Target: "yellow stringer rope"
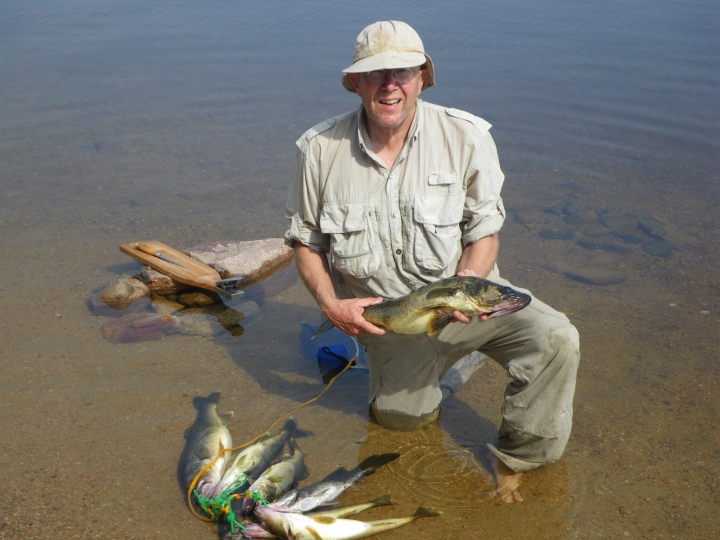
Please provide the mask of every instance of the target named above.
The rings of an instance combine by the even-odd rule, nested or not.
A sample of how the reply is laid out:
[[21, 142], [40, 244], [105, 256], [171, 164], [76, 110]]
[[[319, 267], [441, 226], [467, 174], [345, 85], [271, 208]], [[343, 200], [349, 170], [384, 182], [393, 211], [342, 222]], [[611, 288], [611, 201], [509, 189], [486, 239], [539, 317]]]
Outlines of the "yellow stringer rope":
[[231, 448], [222, 448], [215, 459], [206, 465], [194, 478], [189, 487], [187, 494], [187, 500], [189, 508], [195, 517], [206, 522], [211, 522], [215, 520], [198, 514], [195, 510], [192, 501], [192, 497], [193, 491], [200, 478], [207, 470], [211, 468], [224, 453], [239, 450], [252, 445], [265, 435], [271, 431], [282, 421], [286, 419], [300, 409], [316, 401], [326, 393], [334, 383], [336, 379], [351, 367], [358, 357], [354, 356], [348, 363], [341, 372], [337, 374], [317, 396], [300, 405], [274, 422], [270, 427], [259, 435], [242, 445]]

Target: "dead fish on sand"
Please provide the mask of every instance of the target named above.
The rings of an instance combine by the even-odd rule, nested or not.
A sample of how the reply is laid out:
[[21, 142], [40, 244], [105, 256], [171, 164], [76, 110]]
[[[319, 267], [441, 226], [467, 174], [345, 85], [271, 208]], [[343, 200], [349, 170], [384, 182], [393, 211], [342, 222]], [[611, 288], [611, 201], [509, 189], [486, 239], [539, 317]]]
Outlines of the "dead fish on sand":
[[[399, 334], [417, 334], [427, 332], [430, 336], [437, 333], [454, 320], [453, 312], [458, 311], [469, 317], [484, 314], [494, 317], [518, 311], [528, 305], [531, 300], [530, 295], [502, 285], [478, 277], [451, 277], [428, 284], [402, 297], [367, 307], [363, 310], [363, 317], [379, 328]], [[329, 321], [325, 321], [318, 329], [313, 338], [330, 329], [334, 325]]]
[[[247, 475], [247, 483], [253, 483], [261, 473], [266, 470], [272, 461], [280, 452], [285, 444], [291, 437], [305, 436], [309, 433], [300, 430], [295, 420], [290, 417], [277, 435], [269, 435], [257, 443], [246, 448], [228, 458], [226, 468], [221, 480], [216, 487], [212, 496], [217, 497], [228, 488], [242, 480], [243, 475]], [[243, 484], [238, 484], [237, 489], [243, 488]]]
[[[293, 454], [285, 454], [282, 461], [273, 465], [263, 472], [260, 476], [247, 490], [266, 500], [273, 500], [283, 495], [295, 486], [298, 481], [307, 476], [307, 470], [304, 461], [304, 455], [293, 438], [287, 442]], [[247, 498], [242, 501], [242, 515], [248, 515], [254, 509], [256, 500]]]
[[[303, 488], [298, 490], [292, 490], [276, 500], [275, 503], [291, 510], [304, 513], [313, 510], [318, 507], [337, 504], [337, 497], [355, 483], [363, 479], [374, 471], [367, 471], [359, 470], [351, 474], [343, 469], [348, 476], [345, 480], [339, 481], [323, 481]], [[332, 474], [337, 475], [338, 471]]]
[[[226, 425], [233, 416], [232, 412], [218, 414], [216, 410], [220, 399], [220, 393], [216, 392], [206, 397], [193, 397], [193, 404], [198, 412], [194, 425], [185, 432], [186, 444], [180, 462], [178, 471], [179, 481], [186, 492], [196, 475], [207, 465], [214, 460], [223, 449], [232, 447], [232, 439]], [[194, 488], [200, 496], [207, 497], [221, 480], [226, 463], [226, 458], [223, 454], [201, 477]]]
[[434, 510], [421, 507], [411, 516], [403, 518], [397, 518], [365, 522], [349, 519], [342, 519], [320, 516], [312, 517], [290, 511], [286, 507], [272, 505], [266, 506], [257, 506], [254, 513], [260, 520], [266, 530], [282, 540], [349, 540], [363, 538], [402, 526], [420, 518], [437, 516], [441, 513]]

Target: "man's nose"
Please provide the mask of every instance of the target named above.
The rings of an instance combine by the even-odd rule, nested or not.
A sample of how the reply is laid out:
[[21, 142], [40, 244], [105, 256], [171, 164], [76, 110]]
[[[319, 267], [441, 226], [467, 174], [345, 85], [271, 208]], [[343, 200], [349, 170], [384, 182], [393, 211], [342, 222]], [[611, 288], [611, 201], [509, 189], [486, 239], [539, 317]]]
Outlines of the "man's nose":
[[399, 84], [395, 78], [394, 73], [394, 71], [390, 69], [386, 69], [388, 70], [385, 70], [385, 76], [383, 80], [382, 84], [384, 87], [391, 86], [398, 86]]

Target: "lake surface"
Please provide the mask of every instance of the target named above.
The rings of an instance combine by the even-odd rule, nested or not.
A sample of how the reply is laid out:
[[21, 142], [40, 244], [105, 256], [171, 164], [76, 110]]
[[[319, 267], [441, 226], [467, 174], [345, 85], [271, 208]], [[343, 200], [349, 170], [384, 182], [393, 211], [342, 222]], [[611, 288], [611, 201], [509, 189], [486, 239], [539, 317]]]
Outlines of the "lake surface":
[[[342, 497], [343, 504], [364, 501], [388, 493], [397, 504], [365, 513], [366, 519], [410, 515], [421, 503], [445, 512], [440, 518], [421, 520], [380, 538], [711, 538], [720, 534], [720, 270], [720, 39], [720, 4], [709, 1], [671, 2], [366, 2], [350, 5], [316, 2], [8, 0], [0, 5], [0, 254], [0, 480], [0, 538], [212, 539], [216, 533], [189, 513], [175, 476], [185, 429], [195, 421], [191, 397], [222, 391], [220, 410], [236, 411], [230, 430], [238, 445], [323, 388], [314, 362], [304, 359], [299, 339], [301, 323], [318, 324], [321, 313], [300, 282], [264, 298], [260, 313], [243, 325], [245, 334], [208, 339], [183, 335], [134, 344], [108, 344], [99, 331], [108, 318], [93, 316], [86, 302], [95, 289], [140, 268], [117, 249], [120, 243], [154, 238], [180, 249], [213, 240], [249, 240], [283, 235], [287, 177], [298, 137], [315, 123], [358, 106], [357, 97], [340, 87], [341, 70], [351, 62], [355, 35], [367, 24], [380, 19], [402, 19], [418, 30], [437, 68], [437, 85], [422, 95], [427, 101], [469, 111], [490, 121], [506, 179], [503, 195], [509, 214], [501, 234], [500, 273], [568, 315], [580, 331], [582, 359], [576, 396], [574, 432], [562, 461], [525, 475], [522, 504], [503, 506], [493, 496], [485, 446], [496, 434], [506, 377], [499, 365], [485, 363], [464, 389], [443, 405], [441, 421], [415, 433], [397, 434], [367, 423], [367, 375], [357, 370], [344, 375], [323, 399], [296, 414], [300, 425], [315, 435], [300, 440], [312, 481], [384, 451], [402, 456]], [[613, 234], [589, 240], [584, 233], [602, 211], [617, 215], [652, 214], [692, 239], [663, 258], [641, 249], [652, 237], [640, 228], [624, 240]], [[627, 281], [602, 287], [568, 278], [580, 269], [623, 271]], [[624, 247], [627, 253], [580, 247], [582, 239]], [[571, 239], [548, 239], [545, 230], [571, 228]]]

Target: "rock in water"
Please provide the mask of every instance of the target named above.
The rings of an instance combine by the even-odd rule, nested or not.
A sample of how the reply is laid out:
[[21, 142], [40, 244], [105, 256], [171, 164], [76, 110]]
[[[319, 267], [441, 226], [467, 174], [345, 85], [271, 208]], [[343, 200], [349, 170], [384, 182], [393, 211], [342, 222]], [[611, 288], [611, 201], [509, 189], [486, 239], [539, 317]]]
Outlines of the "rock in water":
[[616, 253], [620, 255], [624, 255], [630, 252], [628, 248], [615, 244], [586, 240], [578, 240], [577, 244], [585, 249], [605, 251], [607, 252]]
[[583, 232], [583, 236], [591, 237], [593, 238], [608, 235], [613, 231], [607, 227], [599, 223], [595, 223], [587, 226]]
[[232, 242], [228, 241], [214, 242], [200, 245], [183, 251], [188, 255], [218, 271], [222, 278], [239, 277], [244, 277], [243, 287], [265, 278], [288, 265], [293, 259], [293, 250], [286, 246], [282, 238], [271, 238], [261, 240]]
[[197, 307], [204, 307], [220, 303], [222, 302], [219, 296], [215, 293], [211, 291], [194, 291], [179, 295], [178, 302], [183, 305], [190, 308]]
[[146, 311], [150, 301], [149, 299], [150, 293], [147, 287], [140, 281], [134, 278], [121, 278], [115, 282], [102, 288], [97, 290], [91, 295], [90, 304], [92, 311], [95, 316], [106, 316], [117, 317], [132, 312]]
[[171, 294], [182, 291], [187, 290], [190, 286], [180, 282], [175, 281], [169, 277], [148, 266], [143, 265], [139, 276], [142, 281], [147, 287], [151, 293], [165, 295]]
[[178, 302], [173, 301], [162, 295], [155, 294], [151, 296], [152, 305], [152, 309], [157, 313], [161, 315], [172, 314], [179, 311], [184, 310], [186, 306]]
[[582, 283], [594, 285], [608, 285], [622, 283], [628, 279], [627, 273], [621, 270], [606, 269], [600, 268], [589, 268], [579, 267], [560, 262], [552, 262], [542, 265], [546, 269]]
[[651, 255], [658, 257], [667, 257], [671, 255], [673, 247], [669, 242], [663, 241], [654, 240], [646, 243], [642, 246], [643, 251]]
[[613, 233], [619, 236], [629, 236], [634, 234], [638, 227], [638, 221], [635, 217], [627, 215], [616, 215], [608, 213], [604, 213], [600, 215], [600, 221], [605, 225], [611, 229]]
[[101, 329], [103, 337], [108, 341], [114, 343], [128, 343], [160, 339], [169, 334], [177, 332], [176, 326], [177, 318], [171, 315], [162, 315], [154, 313], [131, 313], [124, 316], [104, 324]]
[[698, 241], [677, 227], [666, 222], [654, 216], [644, 212], [637, 212], [633, 215], [639, 220], [641, 226], [648, 231], [652, 235], [660, 237], [672, 245], [675, 249], [682, 250], [697, 246]]
[[570, 228], [555, 228], [553, 229], [545, 229], [540, 232], [539, 236], [544, 239], [550, 239], [567, 240], [572, 238], [574, 234], [573, 230]]

